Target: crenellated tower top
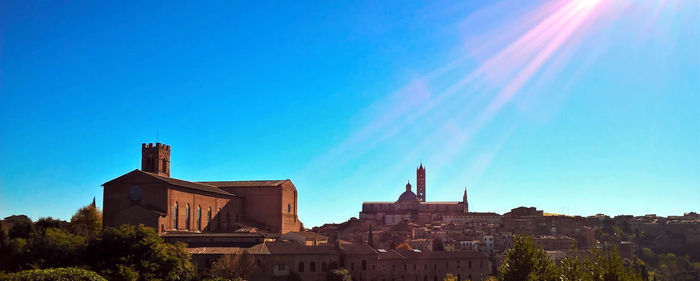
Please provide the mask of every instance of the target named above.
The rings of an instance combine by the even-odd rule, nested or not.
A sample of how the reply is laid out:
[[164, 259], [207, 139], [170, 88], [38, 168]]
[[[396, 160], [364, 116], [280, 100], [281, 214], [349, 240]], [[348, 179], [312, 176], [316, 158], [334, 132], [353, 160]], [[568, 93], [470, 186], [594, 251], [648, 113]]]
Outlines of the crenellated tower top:
[[165, 176], [170, 177], [170, 157], [171, 147], [168, 145], [157, 143], [155, 145], [152, 143], [142, 143], [142, 163], [141, 170], [147, 172]]

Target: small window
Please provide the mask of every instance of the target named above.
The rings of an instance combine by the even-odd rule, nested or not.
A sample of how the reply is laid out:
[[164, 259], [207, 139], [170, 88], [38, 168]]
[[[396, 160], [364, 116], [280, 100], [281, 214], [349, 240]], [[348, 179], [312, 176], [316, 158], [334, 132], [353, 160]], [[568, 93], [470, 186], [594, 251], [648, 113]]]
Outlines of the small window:
[[327, 266], [326, 262], [322, 262], [321, 267], [321, 271], [323, 272], [327, 272]]
[[366, 260], [362, 260], [361, 267], [364, 272], [367, 268], [367, 265]]
[[207, 227], [211, 221], [212, 215], [212, 211], [210, 207], [209, 206], [207, 213]]
[[197, 230], [201, 231], [201, 207], [199, 206], [197, 206], [196, 213], [196, 222]]
[[179, 214], [178, 210], [178, 206], [177, 202], [176, 202], [173, 209], [173, 225], [174, 229], [178, 230], [178, 216]]
[[284, 271], [285, 269], [285, 265], [283, 264], [278, 264], [278, 271]]
[[222, 219], [221, 216], [222, 216], [221, 212], [221, 208], [218, 208], [218, 210], [216, 216], [218, 217], [217, 222], [217, 229], [221, 229], [221, 223]]
[[289, 203], [287, 207], [288, 207], [287, 210], [288, 208], [288, 213], [292, 212], [291, 211], [291, 206]]
[[298, 268], [298, 272], [301, 273], [305, 272], [304, 271], [304, 264], [303, 262], [299, 262]]
[[316, 262], [311, 262], [309, 268], [310, 272], [316, 272], [315, 263]]
[[185, 225], [186, 223], [185, 227], [188, 231], [190, 228], [190, 208], [189, 204], [186, 205], [186, 208]]

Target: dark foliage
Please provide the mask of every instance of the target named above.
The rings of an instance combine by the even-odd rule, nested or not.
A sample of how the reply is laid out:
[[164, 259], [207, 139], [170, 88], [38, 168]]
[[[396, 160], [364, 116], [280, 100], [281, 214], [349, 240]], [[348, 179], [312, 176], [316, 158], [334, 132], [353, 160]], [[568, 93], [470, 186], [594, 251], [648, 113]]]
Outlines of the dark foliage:
[[10, 274], [0, 275], [0, 281], [74, 281], [106, 281], [106, 279], [92, 271], [76, 268], [54, 268], [52, 269], [40, 269], [28, 270]]
[[326, 277], [326, 281], [352, 281], [352, 278], [349, 271], [348, 270], [344, 268], [339, 268], [341, 269], [335, 269], [328, 272]]
[[194, 277], [194, 267], [190, 261], [189, 255], [185, 250], [184, 243], [168, 244], [151, 228], [143, 226], [136, 226], [124, 225], [119, 228], [105, 228], [88, 246], [86, 255], [88, 264], [102, 275], [111, 280], [151, 280], [155, 279], [168, 280], [186, 280]]

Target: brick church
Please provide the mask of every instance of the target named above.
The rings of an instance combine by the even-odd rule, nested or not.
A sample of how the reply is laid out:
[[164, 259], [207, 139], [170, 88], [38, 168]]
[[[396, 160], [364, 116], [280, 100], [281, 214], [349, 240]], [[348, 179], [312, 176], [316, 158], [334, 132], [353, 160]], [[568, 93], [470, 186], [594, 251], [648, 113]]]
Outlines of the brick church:
[[234, 233], [246, 229], [259, 229], [268, 233], [277, 234], [303, 230], [303, 224], [299, 221], [297, 213], [297, 190], [291, 180], [232, 181], [216, 181], [194, 182], [170, 177], [170, 162], [171, 146], [159, 143], [143, 143], [141, 149], [142, 154], [141, 169], [137, 169], [104, 183], [103, 220], [105, 226], [119, 226], [123, 224], [141, 224], [155, 228], [162, 235], [194, 235]]
[[416, 222], [421, 224], [436, 223], [470, 222], [479, 219], [484, 219], [496, 222], [501, 218], [498, 214], [492, 213], [469, 212], [469, 207], [466, 187], [461, 201], [435, 202], [426, 201], [426, 169], [421, 163], [416, 172], [416, 193], [413, 192], [410, 182], [406, 183], [406, 188], [396, 201], [363, 202], [362, 209], [359, 215], [360, 219], [365, 219], [374, 221], [382, 225], [394, 225], [404, 221]]

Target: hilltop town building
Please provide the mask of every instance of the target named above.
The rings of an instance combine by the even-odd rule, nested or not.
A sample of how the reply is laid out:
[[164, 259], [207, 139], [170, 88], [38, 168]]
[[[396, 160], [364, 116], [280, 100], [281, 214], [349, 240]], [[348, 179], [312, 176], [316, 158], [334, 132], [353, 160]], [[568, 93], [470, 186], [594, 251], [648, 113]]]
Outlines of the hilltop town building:
[[117, 227], [123, 224], [141, 224], [155, 228], [160, 235], [180, 237], [185, 234], [198, 234], [181, 238], [192, 239], [199, 237], [207, 239], [215, 236], [202, 235], [218, 233], [222, 237], [221, 233], [238, 233], [233, 236], [246, 240], [253, 238], [252, 242], [261, 242], [265, 238], [253, 231], [240, 231], [253, 227], [269, 233], [278, 234], [302, 230], [303, 226], [297, 215], [297, 189], [290, 180], [236, 181], [216, 181], [194, 182], [170, 177], [170, 160], [171, 146], [159, 143], [153, 144], [144, 144], [142, 146], [142, 168], [127, 173], [103, 184], [104, 190], [103, 217], [104, 225]]
[[403, 221], [409, 221], [421, 224], [436, 222], [470, 222], [475, 219], [484, 220], [492, 220], [496, 224], [500, 219], [500, 215], [493, 213], [477, 213], [469, 212], [466, 187], [463, 194], [462, 201], [448, 202], [427, 202], [425, 197], [426, 193], [426, 174], [425, 169], [421, 163], [416, 172], [418, 196], [413, 192], [411, 184], [408, 182], [404, 191], [395, 202], [364, 202], [358, 218], [375, 221], [380, 224], [389, 225], [397, 224]]

